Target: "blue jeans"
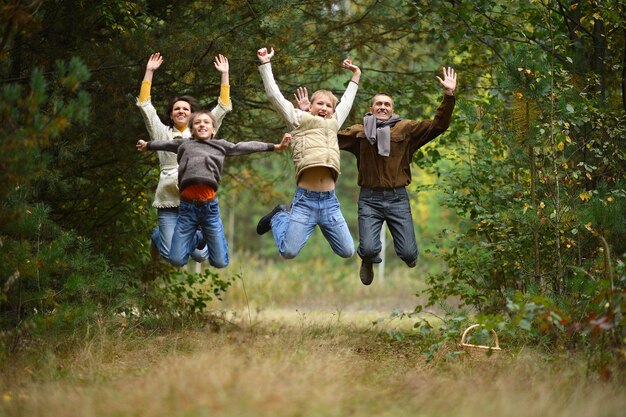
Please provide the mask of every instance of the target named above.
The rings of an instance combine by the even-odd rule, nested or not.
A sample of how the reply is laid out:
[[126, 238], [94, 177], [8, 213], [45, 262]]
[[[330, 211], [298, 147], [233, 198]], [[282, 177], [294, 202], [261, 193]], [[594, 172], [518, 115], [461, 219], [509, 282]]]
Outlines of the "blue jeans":
[[312, 234], [316, 226], [320, 227], [321, 231], [335, 253], [341, 257], [348, 258], [355, 253], [354, 242], [346, 222], [340, 210], [340, 205], [334, 191], [325, 191], [321, 192], [310, 191], [297, 186], [290, 213], [282, 211], [273, 216], [271, 223], [274, 239], [280, 254], [287, 259], [295, 258]]
[[214, 199], [206, 205], [198, 206], [182, 201], [180, 202], [178, 218], [172, 237], [169, 261], [172, 265], [183, 266], [187, 264], [189, 257], [196, 249], [200, 239], [197, 233], [198, 226], [202, 231], [202, 236], [206, 242], [209, 263], [216, 268], [225, 268], [229, 262], [228, 248], [220, 215], [218, 200]]
[[[172, 238], [178, 217], [178, 207], [172, 208], [157, 208], [158, 218], [158, 226], [154, 230], [151, 238], [154, 245], [158, 250], [162, 258], [168, 261], [170, 252]], [[192, 259], [200, 263], [204, 261], [208, 258], [208, 252], [206, 247], [201, 250], [194, 250], [191, 255]], [[202, 239], [202, 234], [198, 230], [198, 239]]]
[[361, 188], [358, 203], [359, 243], [358, 254], [365, 263], [378, 263], [382, 261], [380, 254], [382, 247], [380, 236], [383, 220], [387, 223], [393, 239], [395, 252], [407, 265], [414, 265], [418, 256], [418, 248], [415, 236], [408, 193], [404, 187], [377, 189]]

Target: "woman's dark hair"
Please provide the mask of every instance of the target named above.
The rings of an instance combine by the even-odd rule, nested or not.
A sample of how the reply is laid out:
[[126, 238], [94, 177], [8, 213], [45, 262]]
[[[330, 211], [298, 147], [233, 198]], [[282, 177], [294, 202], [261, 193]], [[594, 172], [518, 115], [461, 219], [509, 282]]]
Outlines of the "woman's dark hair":
[[174, 127], [174, 123], [171, 119], [171, 114], [173, 110], [175, 103], [179, 101], [184, 101], [190, 104], [191, 113], [194, 113], [199, 110], [199, 106], [198, 102], [194, 97], [187, 95], [178, 96], [171, 99], [166, 110], [165, 116], [164, 116], [166, 124], [171, 127]]

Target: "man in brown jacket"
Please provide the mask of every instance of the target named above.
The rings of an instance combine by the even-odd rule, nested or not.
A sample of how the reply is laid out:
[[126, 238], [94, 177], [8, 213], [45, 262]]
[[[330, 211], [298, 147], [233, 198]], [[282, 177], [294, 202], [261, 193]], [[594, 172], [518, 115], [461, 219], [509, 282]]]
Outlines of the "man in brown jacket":
[[358, 253], [362, 260], [360, 271], [360, 278], [363, 284], [370, 285], [374, 277], [372, 264], [382, 262], [380, 255], [382, 248], [380, 236], [383, 221], [386, 222], [393, 238], [396, 254], [411, 268], [415, 267], [418, 255], [418, 251], [413, 224], [409, 198], [405, 187], [411, 183], [410, 166], [413, 154], [420, 148], [441, 134], [448, 128], [455, 103], [456, 75], [454, 69], [443, 67], [443, 79], [436, 76], [445, 92], [443, 100], [432, 120], [416, 121], [402, 119], [394, 113], [393, 99], [388, 94], [376, 94], [371, 101], [370, 112], [365, 115], [363, 124], [354, 125], [338, 133], [339, 148], [352, 153], [357, 157], [359, 194], [358, 209], [359, 239]]

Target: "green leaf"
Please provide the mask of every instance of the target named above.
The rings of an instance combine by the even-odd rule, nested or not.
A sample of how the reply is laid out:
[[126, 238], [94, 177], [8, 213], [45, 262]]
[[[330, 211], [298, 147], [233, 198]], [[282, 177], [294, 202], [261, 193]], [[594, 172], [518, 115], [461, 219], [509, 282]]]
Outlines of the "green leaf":
[[532, 326], [531, 322], [525, 319], [521, 319], [518, 325], [522, 329], [530, 331], [532, 327]]

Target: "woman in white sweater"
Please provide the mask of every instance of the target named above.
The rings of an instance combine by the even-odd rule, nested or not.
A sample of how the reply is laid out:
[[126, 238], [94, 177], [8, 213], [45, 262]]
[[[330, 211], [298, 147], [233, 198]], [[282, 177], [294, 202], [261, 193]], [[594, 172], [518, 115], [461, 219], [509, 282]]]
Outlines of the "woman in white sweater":
[[[192, 137], [188, 125], [190, 117], [194, 111], [198, 110], [198, 105], [196, 99], [187, 95], [175, 97], [170, 101], [166, 112], [167, 124], [162, 122], [151, 102], [150, 93], [153, 74], [163, 64], [163, 58], [158, 52], [151, 55], [147, 63], [145, 73], [137, 103], [144, 120], [149, 136], [151, 140], [172, 140]], [[172, 237], [178, 216], [178, 211], [180, 203], [178, 185], [178, 166], [175, 154], [169, 152], [159, 151], [160, 175], [153, 204], [158, 213], [158, 226], [152, 234], [150, 247], [153, 258], [163, 257], [166, 261], [169, 257]], [[232, 110], [229, 86], [229, 64], [226, 57], [219, 55], [215, 57], [214, 66], [221, 75], [221, 88], [217, 106], [211, 112], [216, 124], [216, 132], [220, 126], [226, 114]], [[190, 255], [194, 260], [201, 262], [207, 259], [208, 254], [207, 249], [203, 248], [195, 251]]]

